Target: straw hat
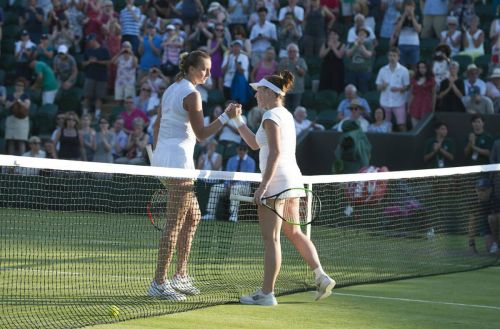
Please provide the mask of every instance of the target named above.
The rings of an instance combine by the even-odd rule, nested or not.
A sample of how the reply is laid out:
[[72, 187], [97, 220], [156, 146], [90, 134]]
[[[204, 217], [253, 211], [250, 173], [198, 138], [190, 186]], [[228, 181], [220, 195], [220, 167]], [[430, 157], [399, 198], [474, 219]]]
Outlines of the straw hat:
[[491, 74], [489, 78], [490, 79], [500, 78], [500, 68], [495, 68]]

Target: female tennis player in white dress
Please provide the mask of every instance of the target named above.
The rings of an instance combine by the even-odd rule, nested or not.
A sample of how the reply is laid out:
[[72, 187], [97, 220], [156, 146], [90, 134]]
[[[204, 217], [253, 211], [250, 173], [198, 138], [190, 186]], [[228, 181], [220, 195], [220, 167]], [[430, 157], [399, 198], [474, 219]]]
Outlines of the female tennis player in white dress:
[[[235, 107], [228, 110], [228, 115], [237, 122], [239, 133], [248, 145], [255, 150], [260, 149], [259, 160], [263, 180], [254, 194], [255, 203], [259, 205], [258, 210], [259, 221], [264, 245], [264, 276], [262, 288], [252, 294], [240, 297], [240, 302], [244, 304], [269, 305], [277, 305], [274, 293], [275, 282], [280, 270], [281, 257], [280, 233], [282, 226], [284, 233], [314, 272], [316, 277], [317, 290], [315, 300], [320, 300], [330, 295], [335, 283], [322, 269], [315, 246], [301, 230], [299, 226], [286, 223], [273, 212], [261, 204], [261, 199], [278, 193], [286, 189], [302, 187], [301, 173], [296, 161], [295, 154], [296, 140], [294, 120], [292, 115], [283, 105], [284, 96], [293, 83], [293, 75], [286, 70], [277, 75], [268, 76], [257, 83], [250, 84], [256, 91], [258, 107], [266, 110], [263, 116], [261, 124], [256, 134], [249, 129], [241, 118], [241, 109]], [[299, 208], [299, 200], [298, 195], [285, 195], [287, 207], [285, 208], [285, 199], [276, 200], [275, 208], [279, 213], [285, 211], [292, 214], [298, 218]]]
[[[153, 141], [154, 151], [152, 165], [161, 167], [194, 169], [193, 153], [196, 141], [206, 139], [218, 131], [229, 119], [228, 114], [224, 112], [219, 118], [205, 127], [201, 97], [195, 86], [204, 83], [210, 75], [211, 64], [210, 55], [201, 51], [194, 51], [181, 55], [179, 67], [181, 72], [176, 76], [176, 81], [163, 94], [161, 104], [161, 110], [155, 123]], [[174, 301], [181, 301], [186, 299], [186, 295], [192, 295], [199, 294], [199, 290], [194, 286], [192, 278], [188, 276], [187, 267], [192, 241], [201, 216], [197, 199], [194, 193], [193, 181], [189, 179], [167, 179], [165, 183], [167, 188], [167, 222], [160, 241], [155, 277], [148, 291], [148, 295]], [[177, 268], [171, 281], [166, 278], [175, 250], [177, 251]], [[230, 104], [226, 111], [234, 107], [239, 109], [240, 105]]]

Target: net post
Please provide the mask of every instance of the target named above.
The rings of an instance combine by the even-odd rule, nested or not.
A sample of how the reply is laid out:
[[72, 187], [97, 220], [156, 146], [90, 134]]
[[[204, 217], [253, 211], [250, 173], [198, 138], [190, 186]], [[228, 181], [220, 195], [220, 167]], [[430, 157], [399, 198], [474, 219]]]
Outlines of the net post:
[[[306, 214], [307, 218], [307, 222], [309, 222], [311, 221], [312, 203], [312, 199], [309, 195], [307, 201], [307, 212]], [[306, 236], [310, 239], [311, 235], [311, 225], [309, 224], [310, 225], [305, 225], [306, 227], [306, 233], [305, 231]], [[312, 191], [312, 183], [308, 183], [306, 188]]]

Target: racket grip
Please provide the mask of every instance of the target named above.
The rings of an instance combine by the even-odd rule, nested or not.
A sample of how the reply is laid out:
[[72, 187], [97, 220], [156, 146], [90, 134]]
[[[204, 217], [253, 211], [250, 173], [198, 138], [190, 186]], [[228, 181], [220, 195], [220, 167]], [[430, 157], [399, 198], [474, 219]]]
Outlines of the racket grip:
[[230, 196], [230, 200], [242, 201], [243, 202], [254, 203], [254, 201], [253, 197], [231, 194]]

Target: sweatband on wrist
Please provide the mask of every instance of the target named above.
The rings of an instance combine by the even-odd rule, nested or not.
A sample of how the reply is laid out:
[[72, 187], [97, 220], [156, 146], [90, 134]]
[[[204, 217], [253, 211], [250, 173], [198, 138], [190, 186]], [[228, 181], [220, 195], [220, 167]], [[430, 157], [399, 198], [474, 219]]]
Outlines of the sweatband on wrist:
[[234, 123], [235, 123], [237, 128], [239, 128], [245, 124], [244, 120], [243, 120], [241, 115], [238, 116], [232, 119]]
[[222, 125], [224, 125], [229, 121], [229, 117], [226, 113], [222, 113], [218, 118]]

